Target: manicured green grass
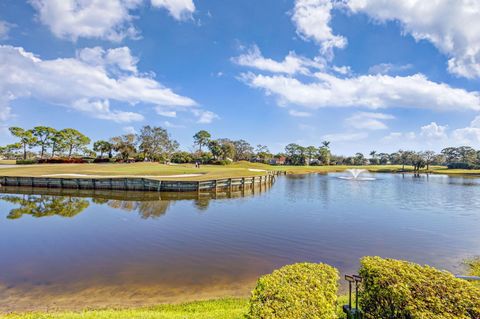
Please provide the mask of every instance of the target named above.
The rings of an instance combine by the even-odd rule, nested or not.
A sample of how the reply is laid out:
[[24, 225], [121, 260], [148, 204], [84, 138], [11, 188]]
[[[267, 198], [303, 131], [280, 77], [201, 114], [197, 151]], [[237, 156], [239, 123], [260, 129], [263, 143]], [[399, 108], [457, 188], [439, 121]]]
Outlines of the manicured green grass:
[[0, 165], [11, 165], [16, 164], [16, 160], [0, 160]]
[[[243, 319], [248, 310], [248, 298], [228, 298], [226, 299], [199, 301], [181, 304], [169, 304], [150, 307], [127, 309], [119, 309], [89, 310], [81, 312], [51, 312], [47, 313], [39, 312], [0, 315], [0, 319], [239, 319]], [[343, 316], [342, 305], [348, 303], [348, 297], [345, 295], [338, 298], [337, 313], [340, 319]]]
[[187, 319], [236, 319], [244, 318], [244, 315], [247, 311], [248, 303], [248, 299], [222, 299], [218, 300], [200, 301], [175, 305], [162, 305], [151, 307], [132, 309], [117, 310], [113, 309], [101, 310], [93, 310], [81, 312], [43, 313], [37, 312], [33, 313], [0, 315], [1, 319]]
[[[201, 168], [197, 168], [192, 164], [165, 165], [157, 163], [108, 164], [60, 164], [18, 165], [14, 167], [8, 167], [0, 168], [0, 176], [41, 176], [59, 174], [77, 174], [88, 175], [84, 177], [99, 177], [103, 176], [108, 177], [116, 176], [120, 177], [131, 176], [143, 176], [165, 180], [206, 180], [228, 178], [256, 176], [265, 174], [265, 171], [284, 171], [290, 174], [324, 173], [333, 172], [341, 172], [350, 168], [361, 168], [373, 172], [385, 173], [412, 172], [414, 168], [407, 166], [403, 169], [401, 165], [340, 166], [274, 166], [265, 164], [244, 162], [239, 162], [228, 165], [202, 165]], [[480, 170], [449, 170], [445, 167], [439, 166], [431, 166], [428, 172], [433, 174], [476, 175], [480, 175]], [[180, 177], [173, 175], [182, 175], [184, 174], [201, 174], [200, 176]], [[70, 177], [74, 178], [83, 176], [72, 176]], [[426, 172], [426, 170], [421, 170], [421, 172]], [[67, 178], [69, 176], [61, 176]]]

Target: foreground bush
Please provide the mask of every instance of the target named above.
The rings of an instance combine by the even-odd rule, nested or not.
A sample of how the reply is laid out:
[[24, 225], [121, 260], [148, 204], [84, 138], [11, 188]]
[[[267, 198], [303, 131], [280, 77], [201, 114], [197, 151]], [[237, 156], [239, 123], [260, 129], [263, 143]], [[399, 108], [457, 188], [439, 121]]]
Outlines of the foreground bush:
[[425, 319], [431, 318], [440, 319], [480, 319], [480, 291], [467, 281], [455, 278], [452, 274], [427, 266], [422, 266], [413, 263], [377, 257], [364, 257], [361, 261], [360, 275], [365, 279], [361, 296], [361, 306], [366, 318]]
[[336, 318], [336, 306], [338, 283], [338, 271], [334, 268], [326, 264], [300, 263], [299, 264], [289, 265], [276, 270], [271, 274], [263, 276], [259, 279], [250, 299], [249, 310], [247, 318], [254, 319], [265, 318], [278, 319], [283, 318], [287, 319], [308, 318], [329, 319]]

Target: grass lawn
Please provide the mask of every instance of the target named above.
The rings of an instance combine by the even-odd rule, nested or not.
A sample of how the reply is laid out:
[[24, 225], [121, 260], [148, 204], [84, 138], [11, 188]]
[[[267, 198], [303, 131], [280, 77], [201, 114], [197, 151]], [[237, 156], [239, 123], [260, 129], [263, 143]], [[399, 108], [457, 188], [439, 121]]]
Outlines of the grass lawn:
[[[0, 319], [243, 319], [248, 310], [248, 298], [228, 298], [226, 299], [199, 301], [182, 304], [168, 304], [151, 307], [128, 309], [121, 309], [91, 310], [80, 312], [56, 312], [46, 313], [36, 312], [32, 313], [0, 315]], [[337, 310], [340, 319], [342, 316], [342, 305], [348, 303], [348, 296], [339, 296]]]
[[201, 301], [175, 305], [161, 305], [152, 307], [132, 309], [118, 310], [106, 309], [108, 310], [94, 310], [75, 313], [76, 312], [46, 313], [33, 313], [0, 315], [1, 319], [155, 319], [228, 319], [236, 319], [244, 318], [244, 315], [247, 311], [248, 303], [248, 299], [223, 299], [219, 300]]
[[[191, 164], [165, 165], [157, 163], [108, 164], [48, 164], [26, 165], [18, 165], [14, 167], [2, 167], [0, 164], [0, 176], [40, 176], [60, 174], [78, 174], [81, 176], [70, 176], [71, 178], [82, 177], [99, 177], [103, 176], [108, 177], [143, 176], [165, 180], [205, 180], [235, 177], [245, 177], [262, 175], [266, 172], [260, 170], [275, 171], [285, 171], [290, 174], [326, 173], [331, 172], [340, 172], [350, 168], [355, 168], [353, 166], [273, 166], [265, 164], [244, 162], [240, 162], [229, 165], [202, 165], [200, 169]], [[445, 167], [439, 166], [431, 166], [428, 172], [438, 174], [480, 175], [480, 170], [449, 170]], [[374, 172], [378, 172], [393, 173], [402, 171], [402, 165], [372, 165], [358, 167]], [[183, 175], [186, 174], [201, 174], [198, 176], [190, 176], [180, 177], [174, 175]], [[405, 171], [409, 172], [413, 171], [413, 167], [405, 166]], [[69, 178], [69, 176], [59, 176], [60, 177]], [[427, 172], [425, 169], [420, 172]]]

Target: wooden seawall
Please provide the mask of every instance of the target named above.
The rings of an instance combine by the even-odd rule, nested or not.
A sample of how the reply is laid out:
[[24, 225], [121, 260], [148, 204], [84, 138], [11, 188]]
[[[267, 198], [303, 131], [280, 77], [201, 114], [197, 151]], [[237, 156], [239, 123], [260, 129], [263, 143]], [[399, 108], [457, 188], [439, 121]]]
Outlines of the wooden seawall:
[[53, 188], [105, 190], [142, 191], [169, 192], [215, 191], [220, 190], [250, 188], [256, 185], [268, 185], [273, 183], [278, 172], [269, 172], [265, 175], [249, 177], [219, 179], [203, 181], [164, 181], [146, 178], [133, 178], [129, 177], [109, 178], [61, 178], [39, 177], [27, 177], [5, 176], [0, 176], [0, 185], [5, 186], [30, 187]]

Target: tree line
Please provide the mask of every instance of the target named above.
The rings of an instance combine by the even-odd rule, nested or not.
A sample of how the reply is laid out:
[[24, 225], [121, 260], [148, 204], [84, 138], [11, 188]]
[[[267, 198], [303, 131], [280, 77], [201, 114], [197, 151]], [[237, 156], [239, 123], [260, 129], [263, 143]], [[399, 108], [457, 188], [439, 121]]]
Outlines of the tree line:
[[63, 158], [69, 159], [76, 158], [86, 158], [100, 162], [107, 161], [152, 161], [182, 163], [191, 163], [195, 162], [225, 164], [236, 161], [247, 161], [277, 164], [300, 165], [390, 165], [411, 165], [416, 170], [433, 165], [447, 165], [452, 168], [463, 168], [467, 169], [480, 167], [480, 151], [468, 146], [454, 147], [447, 147], [439, 153], [430, 150], [417, 152], [417, 151], [402, 150], [392, 153], [380, 153], [372, 150], [367, 156], [359, 152], [352, 156], [341, 156], [332, 154], [330, 150], [330, 141], [322, 141], [319, 146], [304, 146], [293, 143], [286, 145], [284, 152], [273, 154], [266, 145], [259, 145], [253, 146], [243, 139], [235, 140], [224, 138], [218, 138], [214, 139], [208, 131], [202, 130], [193, 135], [194, 150], [186, 152], [179, 149], [179, 143], [171, 137], [167, 130], [161, 127], [147, 125], [142, 127], [137, 134], [126, 134], [112, 137], [107, 140], [98, 140], [92, 143], [90, 138], [73, 128], [57, 129], [45, 126], [37, 126], [31, 129], [16, 127], [9, 127], [10, 133], [19, 140], [15, 143], [0, 147], [0, 155], [6, 159], [29, 160], [45, 160]]

